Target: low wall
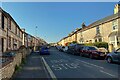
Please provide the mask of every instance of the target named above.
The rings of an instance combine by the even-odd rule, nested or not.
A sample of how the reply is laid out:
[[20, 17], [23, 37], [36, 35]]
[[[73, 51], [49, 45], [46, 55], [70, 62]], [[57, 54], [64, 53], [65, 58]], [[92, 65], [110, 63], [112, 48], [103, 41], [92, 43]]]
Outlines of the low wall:
[[1, 79], [4, 79], [2, 80], [7, 79], [11, 78], [15, 70], [14, 65], [14, 64], [15, 63], [11, 62], [10, 63], [3, 67], [2, 68], [1, 70], [0, 68]]
[[[26, 49], [22, 49], [14, 52], [16, 53], [15, 57], [11, 60], [11, 59], [2, 65], [0, 69], [0, 80], [3, 79], [3, 80], [6, 79], [10, 79], [15, 71], [15, 66], [17, 65], [18, 67], [21, 63], [23, 58], [27, 58], [25, 57], [31, 53], [31, 51], [32, 50], [28, 49], [24, 48]], [[6, 63], [7, 63], [7, 64], [6, 65]]]

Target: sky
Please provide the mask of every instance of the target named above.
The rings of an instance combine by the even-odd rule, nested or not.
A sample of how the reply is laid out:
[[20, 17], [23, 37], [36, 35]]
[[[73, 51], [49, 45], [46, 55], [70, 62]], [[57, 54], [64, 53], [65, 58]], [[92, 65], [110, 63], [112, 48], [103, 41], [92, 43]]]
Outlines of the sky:
[[[57, 42], [64, 37], [66, 37], [66, 36], [77, 28], [80, 28], [82, 23], [84, 22], [87, 25], [91, 24], [91, 23], [108, 16], [113, 14], [113, 10], [116, 3], [117, 5], [117, 2], [3, 2], [2, 5], [3, 10], [4, 10], [10, 14], [20, 27], [21, 28], [25, 28], [27, 33], [31, 34], [32, 35], [37, 36], [43, 39], [49, 43], [56, 42]], [[36, 27], [37, 25], [37, 29]]]

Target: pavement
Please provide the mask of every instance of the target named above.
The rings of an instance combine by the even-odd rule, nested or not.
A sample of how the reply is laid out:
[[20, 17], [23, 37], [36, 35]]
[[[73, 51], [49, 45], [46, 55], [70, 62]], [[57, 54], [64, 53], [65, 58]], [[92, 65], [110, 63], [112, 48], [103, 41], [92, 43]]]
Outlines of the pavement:
[[27, 80], [31, 79], [36, 80], [37, 79], [38, 80], [42, 80], [40, 79], [45, 80], [49, 80], [50, 77], [47, 71], [46, 70], [45, 66], [44, 65], [41, 57], [38, 52], [34, 52], [32, 53], [27, 57], [26, 62], [23, 66], [22, 69], [15, 74], [14, 73], [13, 80], [23, 80], [23, 79]]

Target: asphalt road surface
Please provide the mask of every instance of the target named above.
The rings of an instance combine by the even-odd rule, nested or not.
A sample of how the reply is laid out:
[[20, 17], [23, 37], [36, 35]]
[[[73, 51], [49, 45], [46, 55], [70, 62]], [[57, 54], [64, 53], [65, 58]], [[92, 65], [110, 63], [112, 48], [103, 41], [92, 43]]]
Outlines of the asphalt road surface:
[[69, 54], [62, 52], [58, 51], [56, 48], [52, 47], [51, 49], [50, 47], [50, 55], [45, 55], [41, 57], [45, 60], [44, 61], [51, 70], [49, 72], [55, 77], [59, 79], [60, 78], [73, 78], [84, 79], [82, 78], [90, 79], [88, 78], [94, 79], [98, 79], [98, 78], [102, 80], [105, 79], [109, 78], [109, 80], [111, 80], [115, 78], [115, 79], [117, 78], [118, 80], [119, 76], [119, 68], [120, 68], [118, 64], [110, 64], [108, 63], [104, 60], [100, 60], [92, 59], [84, 57], [77, 56], [75, 55]]

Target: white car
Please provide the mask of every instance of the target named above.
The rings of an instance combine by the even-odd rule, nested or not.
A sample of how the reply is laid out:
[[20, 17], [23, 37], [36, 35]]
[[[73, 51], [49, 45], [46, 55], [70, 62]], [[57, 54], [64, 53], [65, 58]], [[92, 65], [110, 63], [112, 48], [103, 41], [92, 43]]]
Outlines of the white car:
[[68, 46], [66, 46], [63, 48], [63, 52], [66, 52], [68, 50]]
[[103, 53], [108, 54], [108, 50], [104, 48], [99, 48], [97, 49], [101, 52], [105, 52]]

